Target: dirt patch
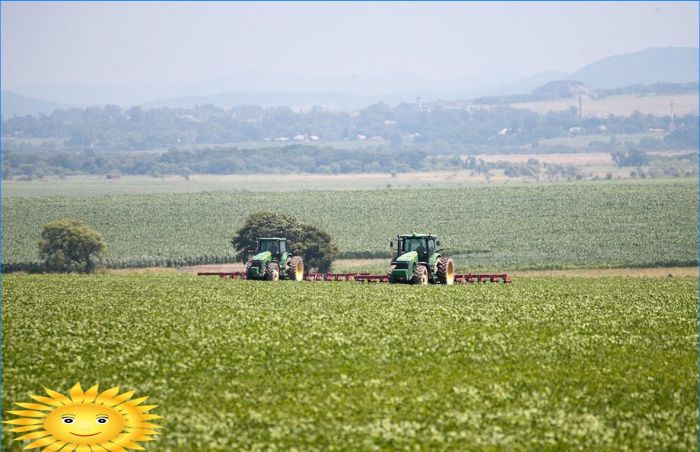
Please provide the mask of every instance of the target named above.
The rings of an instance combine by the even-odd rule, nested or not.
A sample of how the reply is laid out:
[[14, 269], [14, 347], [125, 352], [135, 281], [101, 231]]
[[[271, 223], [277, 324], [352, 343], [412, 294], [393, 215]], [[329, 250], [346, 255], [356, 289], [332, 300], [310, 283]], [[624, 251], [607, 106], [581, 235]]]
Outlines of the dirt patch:
[[177, 268], [179, 272], [186, 273], [195, 274], [199, 272], [241, 272], [245, 270], [244, 264], [240, 263], [233, 263], [229, 264], [203, 265]]
[[592, 278], [599, 277], [625, 276], [632, 277], [649, 277], [653, 278], [662, 277], [698, 277], [698, 267], [663, 267], [661, 268], [630, 268], [608, 269], [583, 269], [561, 270], [538, 270], [518, 271], [508, 272], [514, 277], [562, 276], [567, 277], [588, 277]]
[[134, 274], [132, 273], [141, 274], [146, 274], [169, 273], [177, 273], [179, 269], [168, 267], [148, 267], [144, 268], [136, 268], [114, 269], [107, 269], [105, 273], [112, 274]]

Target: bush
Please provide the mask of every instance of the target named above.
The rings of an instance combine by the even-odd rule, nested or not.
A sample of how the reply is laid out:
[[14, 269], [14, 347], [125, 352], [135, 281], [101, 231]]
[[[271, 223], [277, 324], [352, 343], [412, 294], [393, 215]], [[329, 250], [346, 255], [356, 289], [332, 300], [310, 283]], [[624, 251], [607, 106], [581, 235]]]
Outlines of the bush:
[[242, 228], [238, 230], [231, 242], [237, 253], [242, 256], [244, 262], [248, 257], [248, 251], [255, 248], [256, 240], [261, 237], [286, 237], [291, 243], [290, 248], [291, 252], [302, 257], [306, 268], [315, 268], [321, 272], [329, 271], [333, 261], [338, 256], [338, 248], [333, 244], [329, 234], [315, 226], [302, 223], [292, 216], [273, 212], [257, 212], [248, 216]]
[[649, 159], [648, 155], [644, 152], [640, 150], [636, 149], [632, 149], [624, 151], [618, 151], [611, 153], [611, 157], [618, 167], [629, 166], [641, 166], [645, 165], [649, 163]]
[[43, 229], [42, 239], [39, 243], [40, 256], [46, 271], [55, 272], [76, 272], [91, 273], [102, 264], [106, 250], [106, 244], [100, 234], [80, 221], [72, 219], [59, 219], [46, 224]]

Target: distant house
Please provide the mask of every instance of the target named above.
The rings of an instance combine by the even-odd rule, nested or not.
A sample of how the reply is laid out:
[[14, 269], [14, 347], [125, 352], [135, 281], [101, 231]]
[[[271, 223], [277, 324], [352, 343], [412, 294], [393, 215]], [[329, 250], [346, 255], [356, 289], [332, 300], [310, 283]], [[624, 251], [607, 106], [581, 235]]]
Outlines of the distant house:
[[106, 175], [106, 178], [109, 180], [119, 179], [121, 176], [121, 174], [119, 173], [110, 173]]

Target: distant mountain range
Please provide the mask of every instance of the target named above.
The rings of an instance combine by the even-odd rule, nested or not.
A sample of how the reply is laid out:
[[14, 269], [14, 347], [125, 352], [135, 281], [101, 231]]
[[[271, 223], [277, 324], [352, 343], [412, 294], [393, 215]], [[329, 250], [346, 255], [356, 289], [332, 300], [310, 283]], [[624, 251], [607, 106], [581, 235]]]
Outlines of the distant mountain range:
[[609, 89], [632, 85], [647, 85], [661, 82], [672, 83], [698, 82], [698, 48], [652, 48], [640, 52], [615, 56], [600, 60], [585, 67], [569, 75], [567, 79], [579, 81], [594, 89]]
[[39, 99], [21, 95], [11, 92], [3, 90], [0, 98], [2, 118], [7, 118], [13, 116], [36, 115], [41, 113], [45, 114], [49, 114], [58, 109], [62, 109], [71, 108], [71, 105]]
[[432, 82], [410, 74], [400, 73], [380, 75], [352, 75], [337, 77], [313, 77], [245, 72], [203, 83], [156, 87], [86, 86], [71, 84], [56, 84], [27, 86], [2, 92], [2, 117], [6, 118], [17, 115], [49, 113], [56, 109], [77, 106], [115, 104], [125, 107], [139, 104], [144, 108], [173, 107], [191, 107], [196, 105], [211, 104], [223, 107], [245, 104], [266, 106], [287, 105], [296, 108], [307, 108], [314, 105], [337, 109], [358, 109], [377, 102], [392, 104], [415, 101], [420, 96], [426, 101], [445, 99], [472, 99], [485, 96], [499, 96], [528, 93], [552, 81], [564, 80], [581, 82], [592, 89], [611, 89], [634, 85], [645, 85], [657, 83], [685, 83], [698, 81], [698, 48], [653, 48], [639, 52], [609, 57], [590, 64], [573, 73], [551, 71], [513, 80], [494, 74], [479, 78], [462, 78], [438, 82]]

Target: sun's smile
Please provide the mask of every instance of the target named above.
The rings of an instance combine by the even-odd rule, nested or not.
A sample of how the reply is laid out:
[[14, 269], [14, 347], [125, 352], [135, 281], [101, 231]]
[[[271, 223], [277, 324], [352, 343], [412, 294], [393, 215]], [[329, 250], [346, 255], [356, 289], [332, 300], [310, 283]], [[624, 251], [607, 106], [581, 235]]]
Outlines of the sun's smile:
[[136, 442], [153, 440], [160, 426], [147, 421], [160, 418], [157, 414], [146, 414], [157, 405], [141, 405], [147, 398], [132, 399], [134, 391], [119, 394], [119, 388], [115, 387], [98, 394], [97, 384], [84, 392], [78, 383], [70, 391], [70, 398], [49, 389], [45, 389], [49, 397], [30, 395], [31, 398], [40, 403], [15, 403], [26, 410], [9, 411], [8, 413], [24, 417], [2, 422], [16, 425], [9, 431], [18, 432], [28, 432], [15, 440], [35, 440], [24, 449], [41, 448], [46, 452], [65, 450], [87, 451], [95, 450], [123, 451], [127, 449], [143, 449]]

